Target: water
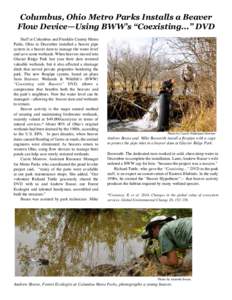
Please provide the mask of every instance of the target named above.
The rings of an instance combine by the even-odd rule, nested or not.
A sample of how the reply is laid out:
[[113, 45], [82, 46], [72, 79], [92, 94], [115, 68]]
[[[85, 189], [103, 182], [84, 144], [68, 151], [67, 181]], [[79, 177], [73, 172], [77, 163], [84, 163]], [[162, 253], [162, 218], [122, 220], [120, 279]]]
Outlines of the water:
[[113, 120], [109, 120], [108, 123], [108, 131], [121, 131], [119, 132], [126, 131], [132, 131], [136, 132], [141, 131], [157, 131], [158, 124], [159, 106], [159, 100], [156, 98], [149, 108], [147, 113], [142, 117], [144, 118], [134, 121], [120, 121], [115, 119]]
[[[15, 267], [15, 276], [77, 276], [83, 273], [83, 269], [87, 267], [91, 268], [103, 264], [121, 265], [142, 254], [144, 250], [144, 242], [140, 236], [140, 231], [145, 224], [143, 217], [147, 212], [135, 209], [101, 210], [49, 209], [17, 209], [15, 217], [15, 254], [16, 258]], [[49, 259], [49, 266], [40, 265], [38, 261], [39, 258]]]

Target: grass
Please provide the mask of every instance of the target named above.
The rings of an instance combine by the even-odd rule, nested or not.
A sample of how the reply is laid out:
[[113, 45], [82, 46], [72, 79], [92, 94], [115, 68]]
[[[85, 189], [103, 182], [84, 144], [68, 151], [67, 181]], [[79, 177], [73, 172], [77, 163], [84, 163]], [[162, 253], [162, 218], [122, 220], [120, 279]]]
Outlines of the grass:
[[171, 128], [170, 131], [175, 132], [215, 132], [216, 130], [216, 106], [215, 104], [211, 107], [198, 107], [197, 109], [189, 111], [183, 117], [180, 126], [178, 127]]

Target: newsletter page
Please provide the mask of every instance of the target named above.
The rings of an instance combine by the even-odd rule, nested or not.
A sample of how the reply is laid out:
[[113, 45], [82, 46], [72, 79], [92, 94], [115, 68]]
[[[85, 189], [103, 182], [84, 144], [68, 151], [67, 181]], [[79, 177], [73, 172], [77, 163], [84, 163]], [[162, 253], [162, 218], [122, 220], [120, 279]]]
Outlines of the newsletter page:
[[131, 296], [137, 300], [145, 296], [181, 299], [220, 295], [222, 291], [229, 292], [230, 234], [229, 213], [230, 167], [230, 125], [231, 113], [229, 58], [231, 37], [228, 33], [229, 15], [225, 6], [212, 3], [159, 3], [143, 2], [87, 3], [26, 3], [10, 5], [2, 19], [3, 42], [1, 52], [2, 68], [2, 116], [1, 183], [3, 195], [1, 206], [1, 275], [4, 294], [21, 299], [62, 298], [67, 296], [90, 299], [95, 296], [105, 299]]

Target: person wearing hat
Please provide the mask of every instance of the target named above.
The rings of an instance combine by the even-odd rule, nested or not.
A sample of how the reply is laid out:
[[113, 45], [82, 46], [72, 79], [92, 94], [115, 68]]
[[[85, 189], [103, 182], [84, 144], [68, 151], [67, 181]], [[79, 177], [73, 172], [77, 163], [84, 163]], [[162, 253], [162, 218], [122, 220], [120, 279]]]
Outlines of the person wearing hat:
[[167, 131], [169, 128], [170, 108], [170, 104], [171, 98], [173, 94], [173, 86], [175, 82], [175, 80], [173, 79], [168, 79], [170, 80], [163, 81], [159, 93], [159, 98], [156, 105], [157, 105], [158, 121], [157, 127], [157, 131], [161, 132], [162, 131]]
[[159, 216], [151, 219], [149, 223], [146, 226], [146, 233], [141, 236], [145, 239], [151, 239], [156, 238], [159, 242], [160, 248], [160, 252], [161, 256], [159, 258], [161, 264], [173, 266], [178, 265], [178, 261], [177, 252], [178, 249], [186, 249], [186, 254], [183, 260], [183, 266], [189, 268], [192, 264], [192, 218], [190, 217], [183, 218], [177, 219], [174, 217]]
[[168, 93], [171, 97], [173, 93], [173, 85], [175, 84], [175, 80], [174, 79], [171, 79], [163, 81], [160, 89], [159, 94], [160, 96], [163, 93]]

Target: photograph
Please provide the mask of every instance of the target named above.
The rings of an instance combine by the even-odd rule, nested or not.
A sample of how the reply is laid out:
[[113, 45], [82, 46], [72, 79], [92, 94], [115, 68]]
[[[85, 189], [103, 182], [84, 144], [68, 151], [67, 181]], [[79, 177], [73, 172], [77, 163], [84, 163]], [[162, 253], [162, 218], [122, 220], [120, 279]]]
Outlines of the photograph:
[[231, 184], [231, 101], [229, 95], [231, 68], [231, 32], [229, 24], [231, 16], [230, 2], [187, 1], [137, 1], [129, 2], [83, 1], [57, 2], [23, 0], [14, 2], [2, 1], [2, 86], [1, 90], [2, 106], [1, 188], [2, 193], [1, 236], [1, 293], [10, 299], [37, 300], [53, 298], [62, 300], [68, 297], [87, 300], [97, 298], [111, 300], [129, 298], [136, 300], [153, 297], [162, 299], [195, 300], [202, 298], [217, 299], [230, 293], [231, 274], [226, 258], [217, 262], [219, 245], [224, 241], [230, 250], [231, 206], [230, 197], [226, 194]]
[[192, 276], [192, 209], [143, 208], [127, 208], [109, 209], [105, 208], [93, 209], [39, 209], [17, 208], [15, 212], [15, 276], [147, 276]]
[[139, 132], [143, 131], [160, 132], [216, 132], [216, 37], [193, 37], [159, 38], [153, 37], [148, 38], [115, 39], [108, 42], [107, 53], [107, 127], [109, 132], [125, 132], [130, 131]]

